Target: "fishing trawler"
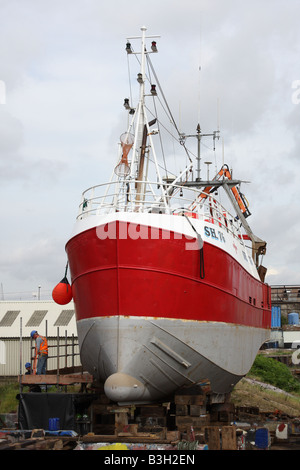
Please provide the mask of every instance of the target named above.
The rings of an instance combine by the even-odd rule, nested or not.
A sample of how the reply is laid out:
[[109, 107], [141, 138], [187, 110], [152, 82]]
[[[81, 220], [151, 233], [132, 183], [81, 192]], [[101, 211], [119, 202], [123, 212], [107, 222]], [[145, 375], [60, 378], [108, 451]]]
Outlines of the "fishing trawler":
[[[260, 263], [260, 257], [266, 253], [266, 242], [254, 235], [246, 219], [250, 216], [248, 204], [240, 189], [241, 181], [233, 179], [228, 166], [224, 164], [213, 178], [201, 178], [201, 143], [204, 138], [211, 140], [213, 148], [219, 137], [219, 130], [203, 135], [199, 124], [193, 136], [180, 133], [174, 120], [150, 58], [157, 53], [157, 36], [146, 36], [146, 27], [141, 27], [141, 36], [127, 38], [126, 49], [128, 61], [134, 60], [138, 64], [136, 105], [131, 97], [124, 100], [126, 127], [121, 135], [112, 177], [110, 182], [89, 188], [83, 194], [73, 233], [66, 244], [77, 323], [82, 365], [104, 386], [105, 393], [111, 400], [120, 404], [155, 402], [172, 395], [178, 388], [208, 380], [214, 393], [227, 393], [248, 372], [261, 345], [268, 339], [271, 321], [270, 288], [264, 281], [266, 270]], [[168, 167], [174, 155], [173, 144], [161, 145], [173, 137], [182, 156], [182, 170], [177, 173]], [[197, 142], [196, 156], [189, 150], [187, 142]], [[221, 204], [220, 193], [228, 202]], [[138, 51], [134, 50], [133, 44], [138, 42]], [[171, 123], [171, 132], [166, 128]]]

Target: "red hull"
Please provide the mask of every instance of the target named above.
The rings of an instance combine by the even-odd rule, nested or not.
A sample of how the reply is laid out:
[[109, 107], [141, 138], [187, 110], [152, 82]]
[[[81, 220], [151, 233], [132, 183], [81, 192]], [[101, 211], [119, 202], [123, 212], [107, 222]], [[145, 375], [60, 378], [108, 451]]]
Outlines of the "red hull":
[[[236, 260], [223, 250], [209, 243], [204, 243], [204, 263], [205, 275], [203, 280], [200, 276], [200, 258], [198, 250], [186, 250], [186, 244], [190, 239], [183, 236], [181, 240], [174, 238], [174, 233], [167, 233], [159, 228], [159, 239], [151, 239], [150, 234], [148, 239], [132, 239], [108, 238], [104, 240], [98, 238], [95, 227], [73, 237], [66, 245], [72, 281], [72, 287], [78, 321], [86, 318], [118, 315], [183, 319], [190, 320], [223, 322], [268, 329], [271, 324], [270, 288], [249, 274]], [[119, 225], [126, 222], [117, 222], [117, 234]]]

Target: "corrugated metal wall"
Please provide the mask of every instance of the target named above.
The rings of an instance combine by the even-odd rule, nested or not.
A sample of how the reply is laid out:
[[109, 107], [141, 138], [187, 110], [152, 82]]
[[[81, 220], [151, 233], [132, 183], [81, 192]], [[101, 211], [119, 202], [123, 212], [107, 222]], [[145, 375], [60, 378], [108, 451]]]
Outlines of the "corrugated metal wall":
[[[25, 375], [25, 363], [30, 362], [31, 354], [31, 345], [33, 345], [30, 339], [26, 338], [20, 342], [20, 338], [8, 339], [1, 338], [0, 355], [0, 376], [15, 376], [20, 374], [20, 362], [21, 364], [21, 373]], [[67, 340], [68, 347], [67, 352], [68, 355], [66, 364], [65, 360], [66, 348], [65, 346], [66, 342], [65, 338], [60, 338], [59, 343], [59, 367], [61, 368], [81, 365], [79, 354], [79, 348], [77, 339], [75, 336], [74, 341], [76, 344], [74, 348], [74, 356], [72, 352], [73, 350], [72, 346], [73, 340], [70, 336]], [[48, 338], [49, 351], [49, 357], [47, 365], [48, 370], [57, 370], [57, 357], [51, 358], [50, 356], [57, 356], [57, 338]]]

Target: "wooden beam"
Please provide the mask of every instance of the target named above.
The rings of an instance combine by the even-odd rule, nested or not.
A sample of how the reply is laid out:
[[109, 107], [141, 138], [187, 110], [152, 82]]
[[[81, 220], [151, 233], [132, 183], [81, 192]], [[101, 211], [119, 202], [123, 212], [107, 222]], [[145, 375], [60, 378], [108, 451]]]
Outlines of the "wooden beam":
[[79, 383], [93, 383], [93, 376], [87, 373], [81, 374], [55, 375], [23, 375], [19, 376], [19, 382], [23, 385], [43, 384], [56, 385], [56, 384], [61, 385], [69, 385]]
[[237, 446], [236, 429], [234, 426], [223, 426], [222, 429], [222, 450], [237, 450]]

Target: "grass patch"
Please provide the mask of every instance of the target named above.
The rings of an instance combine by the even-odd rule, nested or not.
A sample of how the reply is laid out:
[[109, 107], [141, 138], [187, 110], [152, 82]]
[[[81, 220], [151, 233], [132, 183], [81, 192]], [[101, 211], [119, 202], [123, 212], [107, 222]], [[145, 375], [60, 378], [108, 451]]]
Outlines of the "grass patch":
[[17, 383], [9, 383], [11, 384], [6, 384], [0, 385], [0, 413], [12, 413], [17, 411], [19, 402], [16, 398], [16, 396], [19, 392], [19, 384]]
[[298, 379], [292, 375], [290, 368], [284, 364], [272, 358], [266, 356], [262, 354], [258, 354], [251, 369], [247, 375], [248, 378], [252, 378], [264, 383], [269, 384], [286, 392], [287, 394], [272, 390], [269, 390], [255, 383], [251, 383], [244, 378], [235, 387], [231, 394], [231, 401], [236, 406], [248, 406], [257, 407], [263, 412], [272, 412], [276, 410], [280, 410], [290, 416], [296, 417], [300, 416], [300, 383]]
[[263, 388], [257, 384], [250, 383], [244, 377], [234, 388], [231, 394], [231, 401], [235, 406], [250, 407], [258, 407], [261, 412], [274, 412], [275, 410], [279, 410], [291, 417], [300, 417], [300, 396], [288, 395]]
[[[17, 412], [19, 404], [19, 400], [15, 397], [20, 393], [20, 386], [18, 382], [13, 383], [4, 383], [0, 385], [0, 414], [7, 413], [12, 413]], [[80, 389], [80, 384], [79, 386], [75, 385], [70, 385], [72, 386], [68, 386], [68, 393], [75, 393], [73, 394], [79, 393]], [[64, 388], [57, 390], [56, 386], [49, 386], [47, 392], [50, 393], [58, 393], [59, 391], [64, 394]], [[25, 386], [23, 388], [23, 393], [28, 393], [29, 388]]]
[[284, 364], [274, 359], [258, 354], [248, 375], [257, 379], [263, 382], [270, 384], [283, 390], [287, 392], [292, 393], [300, 394], [300, 383], [298, 379], [294, 377], [290, 369]]

